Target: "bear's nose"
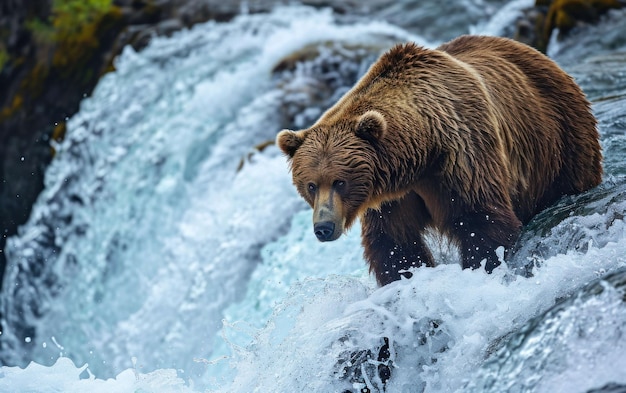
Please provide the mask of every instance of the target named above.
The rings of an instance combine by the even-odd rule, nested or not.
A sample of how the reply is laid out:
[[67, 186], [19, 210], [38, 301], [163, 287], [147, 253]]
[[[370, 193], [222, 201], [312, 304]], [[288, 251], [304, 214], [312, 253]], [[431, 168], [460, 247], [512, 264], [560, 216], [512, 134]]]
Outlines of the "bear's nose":
[[327, 241], [331, 239], [333, 235], [335, 227], [335, 223], [328, 221], [323, 222], [315, 223], [314, 228], [314, 232], [319, 241]]

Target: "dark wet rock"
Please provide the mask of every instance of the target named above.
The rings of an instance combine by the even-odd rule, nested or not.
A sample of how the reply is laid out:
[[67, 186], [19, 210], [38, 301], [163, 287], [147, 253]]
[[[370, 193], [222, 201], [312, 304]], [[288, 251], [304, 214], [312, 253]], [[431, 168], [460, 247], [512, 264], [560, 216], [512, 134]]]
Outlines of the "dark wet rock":
[[587, 391], [587, 393], [626, 393], [626, 385], [622, 384], [614, 383], [609, 383], [599, 388], [595, 388]]
[[[524, 229], [513, 251], [513, 256], [508, 263], [509, 267], [517, 270], [519, 274], [526, 276], [532, 276], [532, 271], [539, 266], [540, 262], [558, 254], [563, 254], [570, 251], [586, 252], [590, 245], [597, 247], [603, 247], [610, 241], [614, 231], [619, 231], [621, 223], [626, 215], [626, 181], [621, 178], [617, 180], [606, 181], [599, 186], [582, 194], [565, 197], [552, 206], [539, 213]], [[593, 220], [588, 219], [593, 216], [597, 218]]]
[[547, 51], [548, 45], [554, 32], [558, 31], [557, 39], [561, 39], [565, 37], [572, 31], [600, 22], [609, 11], [626, 7], [626, 2], [618, 0], [536, 0], [535, 5], [528, 9], [524, 10], [523, 14], [514, 25], [509, 27], [506, 35], [532, 46], [543, 52]]

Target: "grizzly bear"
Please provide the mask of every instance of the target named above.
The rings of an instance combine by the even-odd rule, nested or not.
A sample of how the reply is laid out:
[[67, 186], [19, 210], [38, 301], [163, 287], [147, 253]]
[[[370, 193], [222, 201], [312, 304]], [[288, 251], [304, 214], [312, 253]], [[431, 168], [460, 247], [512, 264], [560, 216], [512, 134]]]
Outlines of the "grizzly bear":
[[288, 156], [295, 186], [301, 195], [313, 208], [314, 233], [321, 242], [336, 240], [358, 217], [361, 221], [364, 255], [379, 284], [384, 285], [399, 279], [410, 267], [434, 266], [435, 262], [423, 239], [425, 228], [433, 227], [459, 246], [463, 268], [479, 268], [483, 263], [488, 274], [501, 263], [496, 251], [501, 246], [507, 252], [515, 243], [523, 226], [537, 213], [564, 195], [583, 192], [599, 184], [602, 176], [601, 151], [596, 123], [584, 94], [574, 81], [550, 59], [535, 49], [509, 39], [483, 36], [462, 36], [432, 50], [410, 43], [397, 45], [384, 54], [353, 87], [310, 128], [299, 131], [282, 130], [277, 136], [277, 145]]

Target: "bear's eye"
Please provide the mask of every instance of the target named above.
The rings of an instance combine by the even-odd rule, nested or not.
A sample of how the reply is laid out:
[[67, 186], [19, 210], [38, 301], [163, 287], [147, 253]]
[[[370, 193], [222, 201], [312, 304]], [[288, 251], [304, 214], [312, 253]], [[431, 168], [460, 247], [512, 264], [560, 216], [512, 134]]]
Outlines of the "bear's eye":
[[336, 180], [335, 182], [334, 180], [333, 186], [336, 190], [340, 191], [344, 189], [346, 184], [346, 182], [342, 180]]
[[317, 189], [317, 186], [313, 183], [308, 183], [307, 188], [310, 193], [315, 193]]

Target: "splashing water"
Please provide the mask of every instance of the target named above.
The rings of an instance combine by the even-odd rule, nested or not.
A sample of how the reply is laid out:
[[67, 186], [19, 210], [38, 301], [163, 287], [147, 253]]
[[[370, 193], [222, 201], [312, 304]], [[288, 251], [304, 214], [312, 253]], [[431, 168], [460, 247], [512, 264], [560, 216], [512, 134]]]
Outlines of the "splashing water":
[[[412, 277], [378, 289], [363, 260], [358, 228], [332, 244], [318, 244], [310, 227], [310, 214], [292, 186], [285, 160], [273, 146], [252, 155], [237, 172], [241, 157], [247, 157], [252, 146], [273, 138], [281, 127], [305, 127], [352, 85], [379, 53], [394, 42], [412, 40], [432, 46], [419, 37], [386, 23], [339, 23], [331, 12], [286, 6], [269, 14], [241, 16], [226, 24], [208, 23], [170, 37], [156, 39], [140, 54], [127, 49], [116, 64], [117, 71], [106, 76], [68, 124], [68, 134], [46, 176], [46, 186], [27, 225], [7, 245], [9, 264], [1, 296], [3, 361], [10, 366], [0, 368], [0, 391], [188, 391], [250, 392], [339, 391], [381, 387], [375, 358], [353, 367], [351, 357], [377, 351], [386, 336], [390, 344], [388, 392], [466, 391], [487, 376], [510, 336], [591, 281], [626, 266], [625, 201], [623, 161], [626, 156], [626, 79], [619, 56], [586, 46], [584, 50], [601, 54], [582, 63], [568, 62], [572, 50], [564, 43], [556, 56], [590, 94], [600, 123], [608, 181], [595, 191], [563, 201], [540, 215], [528, 228], [514, 263], [533, 266], [532, 277], [522, 278], [501, 267], [492, 273], [462, 270], [444, 242], [436, 258], [444, 263], [433, 269], [418, 269]], [[586, 382], [576, 386], [576, 372], [563, 361], [572, 386], [598, 387], [608, 382], [626, 383], [619, 371], [624, 360], [617, 355], [608, 363], [592, 359], [608, 372], [581, 376]], [[571, 306], [591, 316], [595, 309], [612, 310], [607, 325], [625, 323], [619, 290], [607, 290], [602, 297]], [[317, 48], [317, 59], [303, 61], [283, 77], [273, 71], [283, 58], [312, 45]], [[482, 33], [496, 34], [525, 2], [519, 1], [480, 24]], [[326, 72], [329, 93], [313, 104], [309, 102], [318, 72]], [[545, 390], [561, 382], [547, 369]], [[513, 356], [505, 363], [515, 369], [521, 358]], [[580, 348], [585, 342], [570, 340], [569, 346]], [[607, 343], [615, 337], [608, 333], [599, 337]], [[507, 370], [499, 379], [517, 378]], [[316, 60], [334, 63], [330, 70]], [[596, 325], [581, 323], [581, 330]], [[368, 54], [349, 57], [360, 50]]]
[[268, 15], [244, 16], [228, 24], [210, 23], [176, 35], [173, 39], [157, 39], [140, 54], [127, 49], [116, 64], [117, 71], [104, 77], [91, 98], [84, 101], [80, 113], [68, 122], [70, 131], [47, 175], [46, 188], [21, 236], [9, 240], [7, 255], [12, 264], [5, 279], [3, 308], [5, 315], [3, 339], [10, 350], [8, 363], [21, 364], [31, 359], [50, 365], [60, 354], [90, 365], [91, 372], [105, 377], [132, 366], [131, 357], [137, 355], [139, 366], [147, 370], [164, 367], [184, 370], [189, 376], [199, 375], [206, 366], [193, 360], [210, 356], [225, 307], [242, 298], [248, 278], [260, 259], [260, 248], [287, 230], [292, 215], [304, 205], [292, 186], [286, 163], [274, 148], [256, 156], [237, 173], [238, 162], [257, 144], [273, 138], [281, 123], [280, 112], [285, 100], [298, 102], [298, 85], [306, 87], [306, 72], [292, 81], [293, 95], [285, 96], [272, 80], [272, 68], [285, 56], [309, 44], [341, 37], [346, 45], [385, 45], [413, 38], [401, 30], [385, 24], [338, 26], [329, 12], [300, 8], [285, 8]]

